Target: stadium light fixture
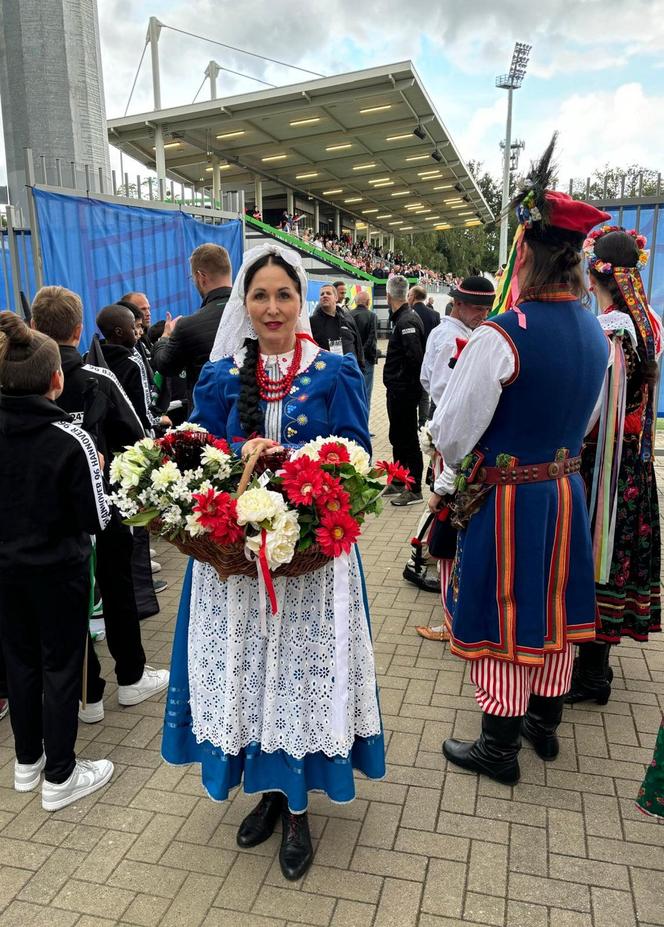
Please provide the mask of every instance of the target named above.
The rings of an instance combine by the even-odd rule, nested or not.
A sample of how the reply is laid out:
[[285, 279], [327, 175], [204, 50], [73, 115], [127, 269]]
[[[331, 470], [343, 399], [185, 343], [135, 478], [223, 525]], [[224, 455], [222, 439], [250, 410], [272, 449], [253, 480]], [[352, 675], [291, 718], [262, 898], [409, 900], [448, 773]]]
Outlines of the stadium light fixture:
[[355, 171], [373, 168], [377, 166], [377, 162], [369, 162], [371, 163], [366, 163], [353, 166], [353, 170]]
[[325, 148], [326, 151], [330, 151], [345, 150], [353, 147], [352, 143], [345, 143], [341, 144], [333, 145]]
[[443, 160], [443, 156], [439, 150], [438, 149], [434, 149], [434, 150], [431, 154], [431, 158], [437, 162], [442, 162]]
[[381, 183], [387, 181], [389, 181], [390, 177], [381, 177], [377, 178], [374, 178], [370, 179], [366, 182], [373, 185], [374, 184]]
[[421, 140], [425, 140], [427, 137], [427, 133], [425, 129], [422, 125], [418, 124], [411, 133]]
[[368, 209], [362, 210], [362, 214], [371, 214], [379, 212], [378, 208], [371, 208], [373, 209]]
[[270, 162], [284, 160], [289, 156], [286, 154], [279, 154], [277, 155], [268, 156], [262, 158], [261, 161], [265, 163]]
[[355, 203], [363, 201], [363, 197], [352, 197], [344, 200], [345, 203]]
[[436, 186], [432, 189], [435, 191], [448, 190], [453, 188], [453, 184], [443, 184], [441, 185]]
[[382, 214], [376, 216], [376, 219], [380, 219], [391, 218], [391, 215], [393, 214]]
[[373, 184], [373, 189], [377, 189], [391, 186], [395, 185], [395, 181], [387, 180], [382, 182], [376, 183]]
[[369, 114], [388, 110], [392, 108], [392, 104], [386, 104], [364, 108], [360, 110], [360, 114]]
[[298, 127], [316, 124], [321, 121], [321, 117], [312, 117], [304, 119], [291, 121], [289, 124], [292, 127]]
[[512, 112], [513, 92], [522, 86], [526, 73], [532, 46], [528, 44], [516, 42], [514, 47], [513, 54], [508, 73], [498, 76], [495, 82], [497, 88], [508, 90], [508, 99], [503, 161], [503, 181], [499, 252], [499, 262], [501, 266], [507, 259], [507, 242], [509, 217], [507, 211], [510, 198], [510, 171]]
[[402, 140], [411, 138], [411, 133], [406, 133], [388, 137], [385, 140], [389, 142]]
[[422, 207], [423, 203], [419, 202], [409, 204], [405, 204], [404, 207], [406, 209], [414, 209]]
[[322, 191], [322, 195], [331, 195], [343, 193], [343, 188], [337, 188], [329, 190], [325, 191]]
[[397, 220], [387, 223], [391, 226], [403, 225], [403, 220]]
[[404, 227], [400, 230], [403, 231], [409, 231], [414, 229], [414, 226], [402, 226]]
[[216, 138], [217, 140], [230, 139], [243, 136], [246, 134], [246, 130], [239, 130], [217, 135]]
[[393, 197], [399, 197], [403, 196], [410, 195], [410, 191], [409, 190], [405, 190], [405, 191], [392, 192], [390, 195]]
[[427, 160], [429, 157], [428, 153], [423, 155], [411, 156], [405, 158], [406, 163], [407, 162], [413, 162], [423, 160]]

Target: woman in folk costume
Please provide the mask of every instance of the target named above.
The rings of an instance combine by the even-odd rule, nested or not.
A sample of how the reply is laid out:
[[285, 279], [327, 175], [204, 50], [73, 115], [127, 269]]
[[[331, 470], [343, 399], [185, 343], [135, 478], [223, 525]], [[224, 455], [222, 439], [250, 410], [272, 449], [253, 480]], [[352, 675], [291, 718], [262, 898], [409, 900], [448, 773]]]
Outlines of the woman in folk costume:
[[442, 751], [450, 762], [511, 785], [520, 778], [518, 759], [522, 730], [543, 759], [551, 759], [559, 752], [556, 734], [572, 672], [572, 642], [595, 639], [595, 597], [591, 541], [583, 480], [579, 473], [581, 447], [593, 416], [607, 368], [610, 345], [592, 313], [584, 307], [585, 290], [581, 247], [587, 233], [608, 214], [549, 188], [554, 138], [539, 164], [534, 166], [515, 202], [519, 224], [501, 295], [511, 297], [513, 310], [498, 314], [480, 326], [462, 352], [432, 427], [433, 438], [446, 463], [439, 490], [453, 494], [457, 520], [466, 526], [459, 533], [456, 562], [448, 594], [452, 652], [471, 662], [471, 676], [483, 714], [481, 736], [472, 744], [446, 739]]
[[653, 758], [647, 770], [636, 801], [637, 808], [641, 811], [656, 818], [660, 823], [664, 823], [664, 719], [663, 719], [656, 742]]
[[613, 225], [593, 231], [584, 244], [592, 287], [598, 300], [600, 324], [612, 340], [613, 361], [607, 382], [602, 415], [583, 453], [583, 474], [586, 479], [593, 530], [598, 621], [596, 643], [580, 644], [568, 702], [592, 700], [605, 705], [610, 696], [612, 673], [609, 667], [609, 649], [626, 637], [645, 643], [650, 632], [661, 631], [659, 513], [653, 456], [653, 442], [656, 414], [654, 404], [658, 372], [657, 362], [662, 352], [662, 323], [648, 307], [640, 272], [647, 260], [645, 237]]
[[[203, 785], [214, 800], [223, 800], [242, 780], [246, 793], [262, 793], [261, 800], [239, 827], [237, 843], [250, 848], [268, 839], [280, 817], [284, 826], [279, 860], [285, 878], [298, 879], [310, 865], [313, 856], [306, 811], [308, 791], [324, 791], [332, 801], [346, 803], [354, 798], [353, 768], [380, 779], [385, 771], [383, 738], [363, 576], [355, 548], [346, 562], [346, 574], [337, 574], [338, 559], [303, 577], [274, 577], [278, 611], [262, 628], [258, 580], [247, 576], [232, 576], [223, 583], [210, 565], [193, 561], [186, 574], [176, 630], [162, 752], [168, 763], [201, 763]], [[192, 419], [248, 456], [261, 440], [275, 448], [296, 446], [320, 436], [337, 435], [352, 439], [369, 452], [368, 416], [362, 376], [353, 355], [337, 355], [322, 350], [312, 341], [306, 305], [307, 278], [299, 255], [271, 243], [249, 250], [239, 271], [211, 355], [194, 392]], [[342, 691], [335, 680], [348, 680]]]

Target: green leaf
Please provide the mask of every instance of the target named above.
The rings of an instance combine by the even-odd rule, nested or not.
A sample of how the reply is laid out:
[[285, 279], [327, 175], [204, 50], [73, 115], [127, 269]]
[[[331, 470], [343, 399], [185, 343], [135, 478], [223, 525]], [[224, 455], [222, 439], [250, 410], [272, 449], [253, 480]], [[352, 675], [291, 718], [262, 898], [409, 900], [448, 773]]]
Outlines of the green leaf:
[[154, 509], [147, 510], [129, 518], [123, 520], [123, 523], [132, 526], [146, 526], [158, 516], [158, 510]]

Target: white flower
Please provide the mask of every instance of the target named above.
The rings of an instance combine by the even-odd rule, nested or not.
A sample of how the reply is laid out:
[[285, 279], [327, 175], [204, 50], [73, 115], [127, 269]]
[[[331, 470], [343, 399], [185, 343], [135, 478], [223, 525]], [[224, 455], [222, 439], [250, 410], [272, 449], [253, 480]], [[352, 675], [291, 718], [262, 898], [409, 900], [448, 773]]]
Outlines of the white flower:
[[261, 487], [256, 487], [246, 491], [237, 500], [238, 523], [241, 525], [249, 523], [258, 525], [287, 510], [286, 502], [280, 494]]
[[420, 449], [426, 456], [433, 457], [436, 449], [433, 443], [432, 435], [429, 427], [430, 423], [428, 422], [421, 426], [418, 433]]
[[231, 472], [231, 468], [230, 463], [231, 459], [229, 455], [220, 449], [213, 446], [207, 446], [201, 456], [201, 462], [203, 466], [210, 465], [218, 479], [224, 479], [230, 476]]
[[188, 432], [200, 432], [207, 433], [207, 431], [204, 427], [193, 422], [185, 422], [180, 425], [172, 429], [168, 429], [167, 433]]
[[309, 442], [293, 453], [290, 457], [294, 458], [306, 456], [313, 460], [317, 460], [320, 450], [325, 443], [339, 443], [346, 447], [349, 453], [351, 463], [361, 476], [367, 476], [371, 468], [369, 455], [359, 444], [347, 438], [333, 435], [325, 437], [319, 437]]
[[[266, 531], [265, 548], [268, 567], [272, 570], [283, 564], [288, 563], [292, 560], [300, 534], [297, 512], [293, 511], [287, 511], [279, 514], [274, 519], [272, 528]], [[257, 556], [261, 545], [261, 533], [246, 538], [245, 546]]]
[[198, 514], [187, 514], [185, 521], [185, 528], [188, 534], [192, 537], [197, 537], [209, 532], [208, 528], [202, 525], [198, 519]]
[[166, 510], [162, 512], [160, 516], [164, 524], [173, 527], [181, 527], [183, 522], [183, 514], [177, 506], [169, 506]]
[[181, 476], [179, 469], [174, 461], [169, 461], [151, 473], [151, 479], [152, 485], [157, 489], [163, 490], [167, 489], [170, 485], [179, 481]]

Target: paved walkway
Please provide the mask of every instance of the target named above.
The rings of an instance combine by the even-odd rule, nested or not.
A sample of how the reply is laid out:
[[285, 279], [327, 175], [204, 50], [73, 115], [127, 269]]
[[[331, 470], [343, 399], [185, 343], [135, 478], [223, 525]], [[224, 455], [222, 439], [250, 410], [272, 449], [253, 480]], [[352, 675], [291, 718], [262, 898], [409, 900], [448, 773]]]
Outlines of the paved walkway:
[[[407, 585], [400, 576], [420, 507], [399, 510], [389, 505], [383, 516], [369, 525], [361, 543], [369, 591], [388, 753], [388, 773], [383, 783], [358, 779], [356, 802], [336, 807], [318, 795], [311, 800], [311, 825], [317, 848], [315, 865], [300, 883], [286, 884], [277, 865], [278, 835], [254, 851], [237, 851], [235, 829], [254, 800], [239, 793], [227, 804], [215, 804], [205, 798], [196, 769], [168, 768], [158, 756], [164, 699], [119, 709], [114, 684], [108, 684], [104, 723], [79, 728], [79, 753], [90, 758], [111, 757], [117, 768], [110, 787], [53, 815], [42, 811], [38, 794], [20, 795], [11, 789], [13, 754], [9, 720], [0, 721], [0, 924], [4, 927], [110, 927], [115, 924], [172, 927], [284, 927], [291, 924], [342, 927], [478, 927], [623, 927], [664, 925], [664, 828], [639, 815], [632, 803], [652, 751], [664, 701], [664, 639], [642, 647], [625, 642], [613, 657], [615, 690], [607, 707], [583, 706], [566, 711], [560, 758], [545, 766], [527, 746], [521, 751], [522, 783], [511, 789], [446, 766], [439, 747], [446, 736], [475, 737], [480, 719], [464, 663], [450, 656], [443, 645], [420, 641], [412, 627], [439, 617], [437, 598]], [[183, 558], [164, 544], [158, 553], [171, 587], [160, 597], [161, 614], [143, 624], [144, 646], [153, 665], [168, 666]], [[376, 386], [372, 423], [379, 457], [387, 454], [383, 392]], [[99, 646], [105, 668], [109, 667], [105, 645]]]

